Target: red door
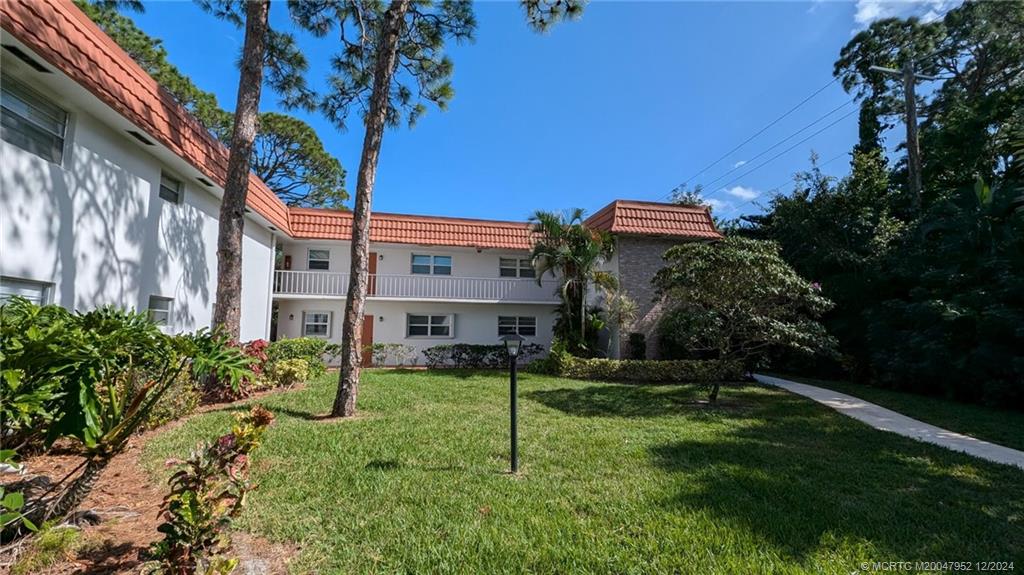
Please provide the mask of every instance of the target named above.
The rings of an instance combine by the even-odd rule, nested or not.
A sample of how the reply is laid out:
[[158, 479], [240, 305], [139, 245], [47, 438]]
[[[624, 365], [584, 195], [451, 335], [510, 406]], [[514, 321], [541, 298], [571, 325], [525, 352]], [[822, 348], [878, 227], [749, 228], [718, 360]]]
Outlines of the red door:
[[362, 351], [361, 362], [361, 367], [372, 367], [372, 351], [373, 339], [374, 315], [364, 315], [361, 338], [360, 342]]

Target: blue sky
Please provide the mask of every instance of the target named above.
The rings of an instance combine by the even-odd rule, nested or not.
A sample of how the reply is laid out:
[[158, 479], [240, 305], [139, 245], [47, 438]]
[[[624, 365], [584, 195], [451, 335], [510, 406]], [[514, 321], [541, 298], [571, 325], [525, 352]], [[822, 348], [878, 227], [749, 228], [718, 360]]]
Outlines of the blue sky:
[[[835, 57], [854, 31], [879, 16], [915, 14], [933, 18], [951, 7], [955, 0], [891, 3], [862, 0], [858, 2], [591, 2], [581, 20], [560, 25], [545, 35], [532, 32], [525, 24], [517, 2], [488, 2], [475, 5], [479, 23], [474, 43], [450, 46], [456, 95], [446, 113], [433, 108], [411, 129], [403, 126], [385, 134], [373, 204], [377, 211], [521, 220], [537, 209], [557, 210], [579, 206], [592, 213], [615, 198], [660, 200], [681, 182], [703, 183], [718, 215], [730, 217], [758, 211], [773, 189], [788, 191], [792, 173], [808, 168], [810, 151], [818, 152], [828, 174], [843, 175], [849, 166], [845, 154], [856, 140], [856, 113], [849, 97], [836, 82], [758, 137], [694, 178], [698, 172], [829, 82]], [[191, 2], [146, 2], [146, 14], [131, 15], [146, 32], [165, 41], [171, 61], [203, 88], [215, 92], [224, 108], [233, 108], [237, 83], [236, 61], [243, 32], [202, 12]], [[342, 133], [316, 114], [300, 114], [316, 128], [326, 147], [349, 170], [348, 188], [353, 191], [363, 133], [358, 121]], [[299, 39], [311, 63], [310, 80], [315, 86], [325, 75], [331, 40]], [[276, 1], [272, 17], [278, 26], [288, 27], [284, 4]], [[263, 110], [277, 109], [272, 94], [265, 94]], [[830, 112], [827, 117], [785, 142], [781, 141]]]

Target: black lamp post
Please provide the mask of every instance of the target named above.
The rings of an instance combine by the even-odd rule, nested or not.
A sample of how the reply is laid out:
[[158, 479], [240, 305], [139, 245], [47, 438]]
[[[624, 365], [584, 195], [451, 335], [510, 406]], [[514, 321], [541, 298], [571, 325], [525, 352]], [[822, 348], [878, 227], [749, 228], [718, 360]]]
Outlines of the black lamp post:
[[518, 473], [517, 424], [517, 357], [524, 338], [516, 334], [503, 336], [501, 339], [505, 343], [510, 362], [510, 396], [511, 450], [510, 454], [511, 466], [511, 473]]

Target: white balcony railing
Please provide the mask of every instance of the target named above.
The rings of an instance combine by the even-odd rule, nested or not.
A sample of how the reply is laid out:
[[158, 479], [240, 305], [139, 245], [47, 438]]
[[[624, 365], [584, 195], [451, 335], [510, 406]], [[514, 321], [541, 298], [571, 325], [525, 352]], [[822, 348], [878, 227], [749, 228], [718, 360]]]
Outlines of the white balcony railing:
[[[377, 274], [369, 276], [368, 297], [390, 299], [503, 302], [559, 303], [556, 293], [557, 281], [545, 279], [540, 286], [535, 279], [503, 278], [474, 278], [432, 275], [390, 275]], [[274, 294], [282, 296], [341, 297], [347, 294], [349, 283], [349, 274], [314, 271], [298, 271], [276, 270], [274, 277]]]

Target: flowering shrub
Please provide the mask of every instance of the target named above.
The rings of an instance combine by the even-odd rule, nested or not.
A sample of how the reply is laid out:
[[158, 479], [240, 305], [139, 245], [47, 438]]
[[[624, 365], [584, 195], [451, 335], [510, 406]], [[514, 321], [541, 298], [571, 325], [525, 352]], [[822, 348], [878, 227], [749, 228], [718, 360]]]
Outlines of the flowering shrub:
[[288, 359], [278, 361], [270, 365], [266, 373], [267, 380], [271, 385], [276, 386], [292, 387], [307, 380], [309, 376], [309, 366], [305, 359]]
[[231, 432], [193, 452], [188, 460], [179, 463], [181, 469], [172, 475], [169, 481], [171, 492], [165, 499], [161, 510], [164, 521], [157, 530], [164, 534], [164, 539], [154, 544], [149, 553], [155, 561], [151, 566], [151, 572], [172, 575], [197, 573], [214, 574], [226, 574], [233, 571], [238, 561], [225, 555], [230, 546], [230, 538], [227, 529], [244, 506], [246, 495], [254, 488], [248, 479], [249, 455], [261, 443], [264, 432], [274, 419], [273, 414], [257, 404], [247, 413], [237, 415]]

